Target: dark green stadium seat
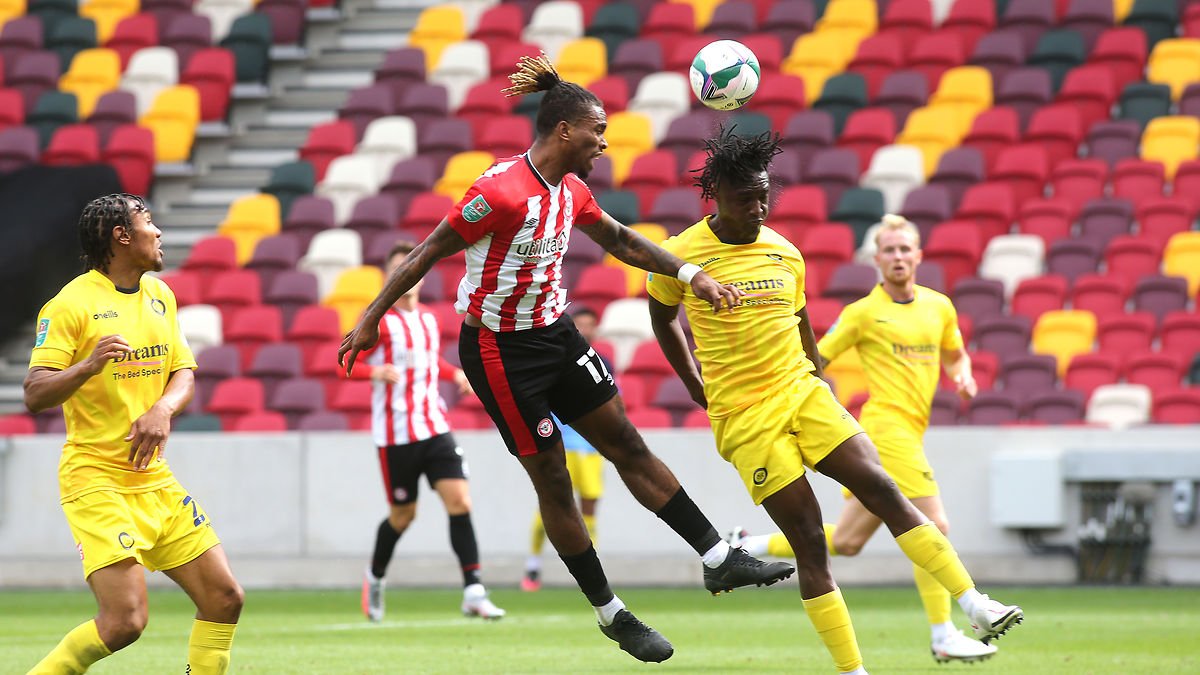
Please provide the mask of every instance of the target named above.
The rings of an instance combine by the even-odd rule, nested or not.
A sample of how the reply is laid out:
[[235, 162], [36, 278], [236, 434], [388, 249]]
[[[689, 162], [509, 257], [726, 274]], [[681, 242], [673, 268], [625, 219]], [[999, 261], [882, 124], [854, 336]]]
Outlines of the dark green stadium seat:
[[1052, 93], [1056, 94], [1069, 70], [1083, 63], [1086, 57], [1084, 37], [1072, 30], [1052, 30], [1043, 34], [1026, 63], [1046, 70], [1051, 76]]
[[1153, 84], [1145, 82], [1135, 82], [1127, 85], [1120, 95], [1118, 119], [1127, 119], [1137, 121], [1141, 127], [1145, 127], [1151, 119], [1170, 114], [1171, 98], [1171, 90], [1168, 84]]
[[527, 116], [536, 129], [536, 119], [538, 107], [542, 98], [546, 92], [537, 92], [532, 94], [528, 94], [522, 97], [517, 103], [512, 113]]
[[78, 122], [78, 106], [76, 96], [70, 93], [55, 91], [48, 91], [39, 98], [32, 112], [27, 116], [25, 124], [32, 127], [38, 132], [40, 148], [45, 149], [54, 133], [61, 126]]
[[813, 7], [813, 18], [814, 22], [823, 17], [824, 14], [828, 5], [831, 0], [810, 0]]
[[880, 222], [885, 212], [883, 193], [875, 189], [854, 187], [844, 191], [839, 199], [836, 207], [830, 216], [831, 221], [849, 224], [854, 231], [856, 248], [862, 245], [867, 230], [873, 225]]
[[197, 414], [195, 415], [182, 415], [174, 418], [171, 424], [173, 432], [220, 432], [222, 429], [219, 417], [207, 414]]
[[1200, 352], [1197, 352], [1193, 360], [1189, 369], [1188, 380], [1193, 385], [1200, 385]]
[[256, 82], [267, 83], [270, 63], [269, 53], [272, 40], [272, 20], [264, 14], [250, 13], [238, 17], [233, 23], [227, 36], [220, 42], [220, 46], [230, 49], [234, 53], [236, 69], [236, 78], [238, 82]]
[[[27, 7], [27, 14], [37, 16], [42, 20], [43, 36], [43, 42], [48, 45], [54, 29], [60, 21], [74, 17], [78, 17], [78, 7], [75, 0], [29, 0]], [[66, 67], [66, 62], [64, 62], [64, 72]]]
[[623, 190], [611, 190], [603, 194], [596, 196], [596, 200], [601, 208], [616, 220], [627, 225], [641, 222], [641, 215], [636, 194], [632, 192]]
[[58, 54], [63, 72], [67, 71], [74, 56], [81, 50], [97, 47], [95, 24], [93, 20], [76, 16], [64, 18], [56, 22], [47, 40], [46, 48]]
[[607, 48], [607, 59], [610, 65], [619, 47], [622, 42], [637, 36], [640, 29], [640, 23], [637, 9], [634, 5], [623, 2], [606, 3], [598, 9], [584, 35], [601, 39]]
[[732, 115], [730, 123], [736, 125], [735, 133], [740, 136], [749, 137], [753, 137], [772, 130], [771, 119], [764, 114], [749, 112], [737, 112]]
[[1136, 0], [1122, 24], [1129, 26], [1135, 26], [1140, 28], [1146, 33], [1148, 49], [1152, 50], [1156, 43], [1163, 39], [1176, 37], [1176, 27], [1179, 22], [1179, 16], [1178, 7], [1180, 3], [1175, 0]]
[[846, 120], [851, 113], [866, 106], [868, 101], [866, 84], [863, 77], [855, 73], [843, 73], [830, 78], [825, 82], [821, 95], [813, 105], [813, 109], [823, 110], [829, 113], [833, 119], [835, 137], [840, 136]]
[[281, 213], [289, 213], [290, 207], [295, 199], [304, 195], [312, 194], [315, 183], [315, 172], [311, 163], [303, 160], [281, 164], [273, 169], [268, 184], [261, 188], [261, 192], [274, 195], [279, 201]]

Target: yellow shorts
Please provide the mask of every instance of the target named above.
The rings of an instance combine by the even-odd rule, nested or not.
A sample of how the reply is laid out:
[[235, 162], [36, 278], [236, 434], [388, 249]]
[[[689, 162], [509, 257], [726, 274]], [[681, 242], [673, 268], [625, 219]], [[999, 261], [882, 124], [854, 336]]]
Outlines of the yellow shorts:
[[582, 499], [599, 499], [603, 494], [603, 481], [604, 459], [598, 452], [579, 452], [566, 450], [566, 462], [573, 486]]
[[80, 554], [86, 579], [94, 571], [131, 557], [144, 567], [152, 571], [171, 569], [186, 564], [220, 543], [206, 514], [178, 483], [174, 483], [150, 492], [127, 494], [108, 490], [89, 493], [63, 504], [63, 508]]
[[863, 432], [862, 428], [836, 399], [826, 384], [809, 372], [798, 378], [788, 387], [728, 416], [711, 420], [717, 447], [722, 457], [734, 465], [745, 484], [753, 500], [757, 504], [803, 475], [806, 467], [813, 467], [848, 438]]
[[[923, 450], [922, 436], [902, 427], [892, 425], [885, 429], [879, 429], [873, 424], [869, 424], [870, 429], [868, 433], [878, 452], [884, 470], [896, 483], [902, 494], [909, 499], [913, 499], [938, 495], [939, 491], [932, 468]], [[852, 494], [843, 487], [843, 495], [848, 497]]]

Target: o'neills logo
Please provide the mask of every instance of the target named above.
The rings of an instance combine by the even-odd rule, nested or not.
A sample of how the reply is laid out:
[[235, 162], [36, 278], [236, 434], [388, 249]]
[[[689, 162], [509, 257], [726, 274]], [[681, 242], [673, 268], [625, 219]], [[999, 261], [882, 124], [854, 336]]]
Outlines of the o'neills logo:
[[169, 344], [158, 344], [149, 346], [134, 348], [131, 352], [120, 354], [112, 359], [113, 363], [140, 361], [153, 358], [163, 357], [167, 355], [169, 351]]
[[96, 313], [92, 315], [94, 320], [114, 318], [118, 318], [118, 313], [113, 310], [108, 310], [101, 313]]
[[526, 244], [518, 245], [516, 251], [517, 255], [528, 258], [533, 257], [541, 257], [559, 252], [565, 250], [567, 246], [567, 240], [565, 234], [561, 234], [553, 238], [548, 238], [538, 239]]

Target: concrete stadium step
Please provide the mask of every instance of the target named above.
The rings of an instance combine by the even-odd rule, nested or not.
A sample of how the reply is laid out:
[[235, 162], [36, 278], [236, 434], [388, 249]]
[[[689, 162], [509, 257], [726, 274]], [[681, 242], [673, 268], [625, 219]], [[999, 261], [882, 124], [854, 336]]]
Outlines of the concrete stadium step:
[[359, 70], [373, 72], [382, 62], [385, 50], [347, 50], [334, 48], [321, 51], [320, 56], [309, 63], [309, 70], [315, 70], [324, 68], [333, 69]]
[[298, 151], [293, 147], [288, 147], [231, 149], [226, 156], [226, 161], [229, 166], [241, 168], [256, 168], [269, 170], [281, 164], [298, 160]]
[[389, 50], [408, 46], [408, 31], [389, 31], [367, 30], [355, 31], [345, 30], [340, 33], [337, 44], [340, 49], [349, 50]]
[[[337, 68], [339, 69], [322, 69], [316, 70], [310, 69], [303, 74], [301, 81], [304, 89], [329, 91], [344, 90], [349, 90], [373, 84], [375, 75], [370, 70]], [[289, 88], [289, 91], [295, 91], [299, 88]]]
[[308, 137], [308, 130], [282, 129], [268, 126], [250, 125], [243, 135], [235, 136], [231, 142], [231, 150], [238, 150], [258, 148], [272, 149], [282, 147], [299, 148]]
[[311, 86], [307, 87], [289, 87], [273, 99], [267, 110], [268, 117], [273, 112], [287, 110], [294, 110], [309, 111], [313, 110], [324, 111], [336, 110], [344, 103], [348, 95], [348, 88], [321, 87]]
[[342, 32], [369, 31], [382, 31], [407, 34], [415, 27], [419, 11], [375, 7], [367, 8], [357, 12], [342, 23]]
[[336, 120], [336, 108], [320, 109], [312, 109], [276, 108], [267, 110], [265, 117], [264, 124], [278, 128], [297, 129], [307, 130], [314, 126]]
[[242, 188], [256, 190], [267, 183], [270, 177], [270, 169], [266, 169], [254, 167], [234, 166], [224, 164], [213, 166], [210, 173], [197, 177], [192, 184], [193, 190], [219, 188]]

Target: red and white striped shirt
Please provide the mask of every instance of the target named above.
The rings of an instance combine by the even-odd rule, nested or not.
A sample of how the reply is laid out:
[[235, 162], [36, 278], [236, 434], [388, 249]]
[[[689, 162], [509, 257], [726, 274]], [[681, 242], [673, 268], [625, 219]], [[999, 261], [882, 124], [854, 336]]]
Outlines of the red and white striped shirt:
[[563, 257], [575, 223], [592, 224], [601, 218], [601, 210], [586, 184], [572, 173], [566, 174], [558, 186], [549, 186], [525, 154], [499, 160], [477, 180], [447, 216], [449, 223], [470, 245], [466, 251], [466, 273], [458, 287], [456, 308], [459, 312], [473, 314], [492, 331], [507, 332], [551, 325], [567, 307], [566, 290], [561, 287]]
[[366, 363], [373, 367], [392, 363], [399, 372], [401, 380], [396, 384], [377, 380], [373, 382], [372, 410], [372, 433], [375, 444], [380, 447], [412, 443], [450, 431], [444, 403], [440, 396], [437, 383], [439, 379], [453, 379], [452, 367], [441, 359], [438, 325], [434, 314], [420, 305], [413, 311], [388, 310], [381, 321], [379, 343], [366, 355]]

